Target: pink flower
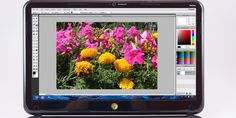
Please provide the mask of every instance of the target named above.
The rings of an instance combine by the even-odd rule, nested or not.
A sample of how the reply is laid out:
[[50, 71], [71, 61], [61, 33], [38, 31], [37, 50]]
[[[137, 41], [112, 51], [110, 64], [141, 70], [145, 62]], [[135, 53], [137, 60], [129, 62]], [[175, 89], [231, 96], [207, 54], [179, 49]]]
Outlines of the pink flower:
[[[151, 33], [147, 31], [144, 31], [141, 36], [142, 37], [141, 42], [141, 44], [145, 43], [146, 40], [152, 40]], [[153, 40], [154, 40], [154, 39], [153, 38]]]
[[124, 34], [125, 31], [123, 27], [115, 27], [113, 31], [113, 37], [116, 41], [118, 43], [124, 43], [124, 36], [123, 38]]
[[102, 33], [100, 34], [104, 36], [102, 37], [104, 38], [100, 39], [101, 38], [100, 36], [97, 40], [98, 42], [102, 42], [102, 46], [105, 48], [107, 48], [107, 49], [112, 47], [113, 43], [112, 45], [112, 41], [114, 40], [112, 37], [112, 33], [107, 31], [105, 32], [102, 34]]
[[141, 46], [143, 46], [145, 42], [147, 42], [149, 46], [153, 47], [154, 51], [158, 50], [157, 49], [157, 44], [154, 38], [152, 38], [151, 33], [147, 31], [144, 31], [142, 35], [140, 36], [142, 37], [141, 42]]
[[92, 25], [94, 23], [92, 22], [86, 22], [86, 25]]
[[152, 57], [152, 65], [154, 69], [157, 69], [158, 64], [158, 60], [157, 55], [156, 55]]
[[87, 36], [90, 41], [94, 40], [93, 39], [93, 31], [91, 25], [90, 27], [91, 23], [87, 23], [84, 27], [83, 26], [80, 32], [79, 31], [79, 36]]
[[124, 58], [128, 61], [129, 64], [134, 65], [136, 61], [138, 64], [143, 64], [144, 62], [144, 53], [140, 50], [130, 50], [132, 51], [128, 51], [124, 54]]
[[137, 30], [135, 26], [133, 26], [127, 31], [131, 38], [134, 39], [136, 36], [139, 41], [141, 39], [141, 37], [138, 30]]
[[121, 54], [123, 54], [127, 52], [132, 50], [136, 50], [136, 48], [134, 44], [128, 45], [130, 44], [126, 43], [122, 45], [124, 46], [123, 47], [120, 51]]
[[109, 38], [113, 38], [111, 36], [113, 35], [109, 32], [100, 32], [99, 35], [98, 39], [97, 37], [97, 42], [102, 42], [109, 39]]
[[63, 29], [59, 31], [57, 31], [56, 36], [57, 40], [59, 40], [63, 38], [64, 36], [64, 30]]
[[88, 39], [85, 44], [86, 48], [94, 48], [96, 51], [98, 48], [98, 42], [94, 43], [90, 43], [90, 41]]
[[70, 39], [74, 38], [75, 37], [75, 33], [73, 29], [66, 29], [64, 32], [65, 37], [69, 38]]
[[80, 62], [81, 61], [80, 56], [81, 55], [78, 55], [75, 60], [76, 62]]
[[127, 43], [126, 42], [123, 46], [123, 47], [120, 51], [121, 54], [123, 54], [133, 49], [134, 48]]
[[72, 27], [72, 23], [68, 23], [68, 28], [67, 26], [66, 30], [63, 30], [63, 29], [59, 31], [57, 31], [56, 42], [56, 49], [57, 53], [59, 53], [68, 54], [72, 52], [72, 50], [78, 47], [78, 43], [76, 39], [75, 40], [75, 36], [74, 31]]
[[76, 40], [74, 39], [70, 39], [66, 37], [64, 38], [58, 39], [57, 42], [57, 48], [56, 46], [57, 53], [62, 53], [67, 54], [72, 52], [72, 50], [78, 47], [78, 44]]
[[139, 33], [135, 26], [133, 26], [126, 32], [128, 32], [130, 36], [135, 36], [139, 34]]
[[102, 46], [107, 49], [111, 48], [112, 47], [112, 43], [108, 41], [110, 40], [109, 39], [105, 39], [107, 40], [102, 41]]

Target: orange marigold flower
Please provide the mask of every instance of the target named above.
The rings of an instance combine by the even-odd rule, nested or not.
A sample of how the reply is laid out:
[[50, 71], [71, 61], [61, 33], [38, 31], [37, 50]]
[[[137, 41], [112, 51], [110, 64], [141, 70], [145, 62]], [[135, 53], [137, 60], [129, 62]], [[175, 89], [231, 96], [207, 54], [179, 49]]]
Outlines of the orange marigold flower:
[[114, 62], [115, 69], [119, 72], [130, 72], [131, 68], [132, 70], [132, 65], [128, 63], [125, 59], [116, 59]]
[[74, 71], [77, 75], [78, 76], [84, 75], [85, 76], [90, 75], [92, 71], [93, 65], [90, 63], [86, 61], [82, 61], [80, 62], [76, 62]]
[[134, 82], [128, 79], [124, 78], [120, 81], [119, 86], [121, 89], [133, 89], [134, 85], [135, 86]]
[[95, 58], [96, 57], [98, 52], [96, 52], [98, 51], [93, 48], [85, 48], [87, 49], [83, 49], [80, 54], [81, 58]]
[[109, 64], [114, 62], [116, 58], [116, 56], [108, 52], [105, 53], [104, 53], [98, 58], [98, 62], [102, 64]]

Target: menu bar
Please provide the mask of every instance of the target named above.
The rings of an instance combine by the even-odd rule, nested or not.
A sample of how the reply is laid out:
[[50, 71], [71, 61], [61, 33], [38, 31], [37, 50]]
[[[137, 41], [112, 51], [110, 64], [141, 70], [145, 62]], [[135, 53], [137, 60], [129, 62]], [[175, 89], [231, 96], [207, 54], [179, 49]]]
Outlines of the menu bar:
[[146, 14], [194, 14], [196, 13], [196, 9], [194, 8], [121, 8], [123, 9], [119, 8], [114, 9], [110, 8], [90, 8], [32, 8], [32, 14], [143, 14], [141, 13]]

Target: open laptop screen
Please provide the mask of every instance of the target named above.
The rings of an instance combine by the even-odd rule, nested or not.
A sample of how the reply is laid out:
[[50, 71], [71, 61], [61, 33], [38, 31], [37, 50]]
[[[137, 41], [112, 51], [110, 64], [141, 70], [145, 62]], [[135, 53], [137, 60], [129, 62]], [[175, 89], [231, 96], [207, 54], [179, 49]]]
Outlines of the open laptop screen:
[[32, 90], [33, 100], [73, 100], [77, 99], [100, 100], [128, 100], [132, 99], [153, 100], [171, 100], [194, 99], [196, 94], [196, 9], [194, 8], [100, 8], [32, 8]]

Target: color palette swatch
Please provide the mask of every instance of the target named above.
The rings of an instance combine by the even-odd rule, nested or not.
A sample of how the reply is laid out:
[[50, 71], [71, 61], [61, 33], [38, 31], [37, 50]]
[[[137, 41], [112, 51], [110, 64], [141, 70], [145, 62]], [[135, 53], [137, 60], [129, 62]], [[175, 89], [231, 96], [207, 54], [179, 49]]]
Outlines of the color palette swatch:
[[177, 51], [176, 55], [177, 55], [176, 63], [179, 64], [195, 64], [196, 58], [196, 52], [192, 51]]
[[191, 45], [194, 45], [195, 43], [195, 34], [194, 30], [191, 30]]
[[178, 45], [194, 45], [195, 41], [195, 34], [194, 30], [186, 29], [182, 30], [179, 30], [178, 33]]

